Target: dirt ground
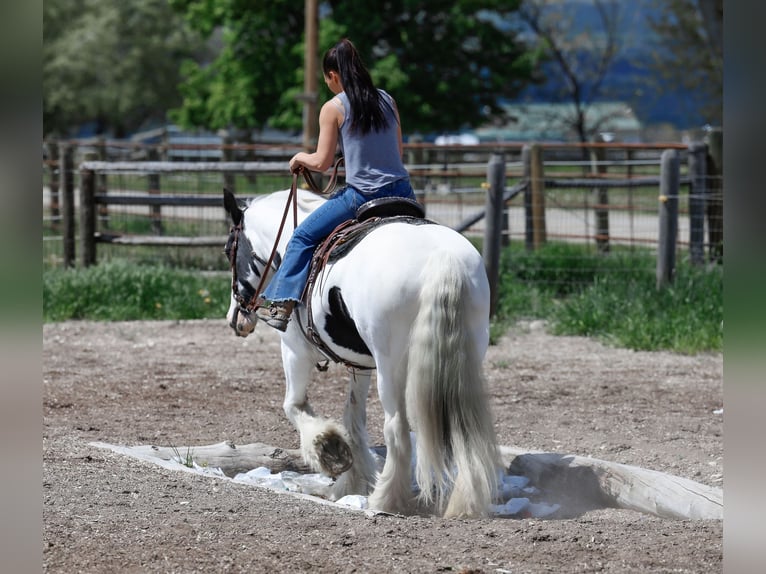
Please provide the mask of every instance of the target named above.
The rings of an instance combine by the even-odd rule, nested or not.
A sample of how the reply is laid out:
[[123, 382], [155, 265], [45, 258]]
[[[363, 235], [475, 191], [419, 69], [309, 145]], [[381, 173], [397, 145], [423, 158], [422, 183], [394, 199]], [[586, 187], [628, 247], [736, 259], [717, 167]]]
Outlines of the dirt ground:
[[[718, 572], [723, 564], [722, 522], [663, 519], [628, 510], [596, 509], [570, 518], [453, 520], [421, 517], [374, 516], [324, 505], [230, 481], [173, 471], [88, 444], [95, 441], [121, 445], [207, 445], [229, 440], [237, 444], [260, 442], [296, 449], [299, 439], [281, 409], [283, 382], [277, 333], [260, 325], [247, 340], [235, 337], [224, 321], [99, 323], [71, 322], [43, 326], [44, 431], [43, 436], [43, 567], [46, 572], [479, 572]], [[539, 323], [518, 326], [489, 351], [485, 364], [499, 444], [585, 456], [649, 468], [723, 488], [723, 362], [721, 354], [692, 357], [609, 348], [590, 339], [549, 336]], [[317, 373], [310, 397], [318, 413], [339, 417], [345, 395], [345, 369], [333, 366], [326, 374]], [[371, 444], [382, 444], [382, 412], [373, 390], [368, 407]]]

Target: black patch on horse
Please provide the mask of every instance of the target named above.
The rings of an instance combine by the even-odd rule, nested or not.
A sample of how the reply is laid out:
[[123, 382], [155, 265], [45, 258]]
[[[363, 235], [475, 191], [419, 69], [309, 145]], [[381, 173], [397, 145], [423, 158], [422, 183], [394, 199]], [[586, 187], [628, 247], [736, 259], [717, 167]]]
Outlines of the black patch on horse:
[[[248, 280], [252, 272], [259, 279], [262, 273], [256, 264], [252, 252], [252, 246], [250, 242], [243, 232], [239, 232], [238, 243], [236, 255], [237, 259], [235, 263], [238, 282], [238, 287], [240, 295], [247, 301], [251, 300], [255, 293], [255, 286]], [[227, 243], [228, 256], [230, 257], [231, 245]]]
[[325, 323], [324, 328], [335, 344], [351, 350], [358, 353], [370, 356], [372, 355], [369, 349], [361, 338], [354, 322], [349, 313], [344, 301], [339, 287], [332, 287], [329, 292], [328, 299], [330, 310], [330, 314], [325, 316]]

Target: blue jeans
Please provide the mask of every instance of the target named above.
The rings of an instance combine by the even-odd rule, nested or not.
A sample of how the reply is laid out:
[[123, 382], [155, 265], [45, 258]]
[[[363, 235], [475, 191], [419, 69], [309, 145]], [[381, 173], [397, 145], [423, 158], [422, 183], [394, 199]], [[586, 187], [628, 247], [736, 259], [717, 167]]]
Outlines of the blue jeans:
[[338, 225], [355, 217], [356, 211], [362, 204], [373, 199], [395, 196], [415, 199], [409, 179], [403, 179], [384, 186], [374, 193], [364, 194], [352, 187], [348, 186], [336, 192], [322, 205], [308, 216], [294, 231], [289, 241], [281, 264], [262, 295], [265, 299], [272, 302], [294, 301], [299, 302], [309, 275], [312, 256], [315, 249]]

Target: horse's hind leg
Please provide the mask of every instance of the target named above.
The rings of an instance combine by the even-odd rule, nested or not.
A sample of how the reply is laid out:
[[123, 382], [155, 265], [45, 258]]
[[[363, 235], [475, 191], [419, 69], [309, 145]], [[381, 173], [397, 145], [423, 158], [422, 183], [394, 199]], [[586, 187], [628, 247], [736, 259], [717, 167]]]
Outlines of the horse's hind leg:
[[315, 415], [308, 401], [307, 388], [314, 362], [310, 353], [298, 354], [283, 341], [282, 346], [283, 365], [286, 378], [286, 392], [283, 406], [285, 414], [300, 433], [301, 451], [305, 462], [314, 470], [336, 478], [351, 467], [353, 460], [348, 434], [341, 424]]
[[370, 508], [392, 513], [409, 514], [413, 512], [415, 501], [412, 485], [411, 457], [412, 449], [406, 412], [403, 383], [379, 368], [378, 373], [378, 390], [385, 414], [384, 429], [384, 437], [387, 450], [384, 467], [378, 478], [373, 492], [368, 501]]
[[368, 495], [374, 484], [376, 472], [375, 461], [369, 449], [367, 426], [366, 407], [371, 376], [370, 371], [361, 371], [353, 370], [351, 376], [348, 395], [344, 412], [344, 425], [350, 435], [350, 444], [353, 460], [351, 468], [339, 477], [333, 490], [333, 494], [336, 499], [349, 494], [355, 494]]

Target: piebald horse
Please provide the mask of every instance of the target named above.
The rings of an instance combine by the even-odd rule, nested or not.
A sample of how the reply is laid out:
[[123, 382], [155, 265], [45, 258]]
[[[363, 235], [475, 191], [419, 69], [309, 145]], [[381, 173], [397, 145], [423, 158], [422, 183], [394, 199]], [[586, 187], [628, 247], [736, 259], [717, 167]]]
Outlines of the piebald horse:
[[[336, 500], [348, 494], [369, 495], [368, 508], [399, 514], [434, 513], [449, 517], [478, 517], [488, 515], [496, 496], [500, 465], [491, 412], [485, 392], [482, 365], [489, 339], [489, 286], [483, 260], [473, 245], [459, 233], [440, 224], [413, 224], [399, 220], [374, 227], [345, 255], [327, 264], [317, 278], [309, 304], [298, 304], [286, 331], [281, 334], [282, 363], [287, 383], [283, 410], [299, 433], [302, 456], [311, 468], [335, 479], [331, 497]], [[246, 336], [255, 329], [256, 318], [243, 304], [253, 297], [264, 273], [264, 284], [279, 264], [294, 224], [291, 217], [285, 222], [284, 233], [278, 233], [289, 192], [280, 191], [243, 202], [225, 190], [223, 203], [234, 224], [225, 250], [233, 271], [231, 304], [226, 318], [238, 336]], [[311, 310], [315, 331], [336, 357], [353, 366], [342, 423], [315, 414], [306, 397], [313, 367], [325, 357], [304, 333]], [[385, 463], [379, 473], [367, 442], [366, 403], [373, 369], [384, 414]], [[297, 190], [298, 223], [326, 200], [306, 190]], [[416, 457], [413, 480], [411, 430], [414, 434]], [[269, 267], [268, 263], [277, 236], [281, 236]]]

